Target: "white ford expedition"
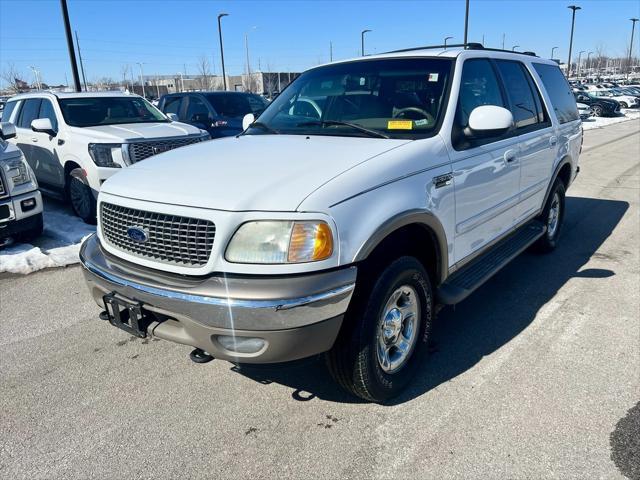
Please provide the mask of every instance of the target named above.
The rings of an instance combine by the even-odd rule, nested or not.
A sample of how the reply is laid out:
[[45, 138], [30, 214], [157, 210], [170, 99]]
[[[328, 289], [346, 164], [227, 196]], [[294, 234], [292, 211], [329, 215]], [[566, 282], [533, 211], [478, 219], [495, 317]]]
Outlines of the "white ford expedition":
[[39, 92], [14, 96], [7, 102], [3, 115], [3, 122], [12, 122], [16, 127], [16, 137], [11, 141], [21, 149], [35, 173], [42, 190], [62, 195], [69, 200], [76, 214], [89, 224], [96, 221], [96, 197], [103, 182], [120, 169], [164, 151], [208, 139], [209, 135], [198, 128], [182, 123], [172, 122], [163, 114], [140, 96], [117, 92], [61, 93]]
[[157, 337], [196, 347], [191, 356], [197, 362], [215, 357], [238, 363], [277, 363], [325, 353], [335, 380], [354, 394], [371, 401], [383, 401], [397, 394], [425, 364], [436, 306], [458, 303], [528, 246], [546, 252], [556, 247], [564, 216], [565, 192], [577, 173], [583, 132], [573, 95], [558, 65], [533, 55], [496, 51], [471, 43], [463, 49], [413, 49], [328, 64], [304, 72], [254, 121], [250, 116], [241, 135], [165, 153], [126, 170], [105, 183], [98, 199], [98, 231], [80, 249], [85, 276], [94, 300], [104, 309], [100, 317], [134, 335]]

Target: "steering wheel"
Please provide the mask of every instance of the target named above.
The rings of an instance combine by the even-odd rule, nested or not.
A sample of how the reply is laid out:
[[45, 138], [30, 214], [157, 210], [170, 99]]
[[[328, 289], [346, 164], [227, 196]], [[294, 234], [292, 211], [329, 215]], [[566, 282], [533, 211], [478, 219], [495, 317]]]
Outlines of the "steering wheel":
[[417, 119], [426, 119], [430, 123], [434, 123], [434, 119], [432, 115], [425, 110], [418, 107], [407, 107], [401, 109], [394, 113], [393, 118], [405, 118], [405, 114], [411, 112], [420, 114], [422, 117]]

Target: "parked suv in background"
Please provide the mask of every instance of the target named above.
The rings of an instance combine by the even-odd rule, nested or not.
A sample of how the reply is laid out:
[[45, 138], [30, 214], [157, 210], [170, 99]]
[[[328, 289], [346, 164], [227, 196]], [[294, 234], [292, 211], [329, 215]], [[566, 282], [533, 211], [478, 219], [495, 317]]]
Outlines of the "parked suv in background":
[[615, 100], [610, 98], [600, 97], [593, 95], [594, 92], [578, 91], [580, 92], [574, 92], [575, 101], [590, 106], [595, 116], [601, 117], [617, 115], [620, 111], [620, 103]]
[[29, 240], [37, 237], [42, 233], [43, 227], [42, 209], [43, 205], [36, 178], [19, 149], [5, 140], [15, 137], [15, 128], [12, 124], [3, 122], [0, 126], [0, 247], [4, 246], [11, 238]]
[[262, 97], [251, 93], [222, 91], [224, 92], [187, 92], [165, 95], [161, 99], [159, 105], [160, 110], [167, 114], [174, 116], [178, 120], [195, 126], [208, 132], [214, 138], [237, 135], [242, 132], [242, 120], [245, 115], [251, 113], [257, 116], [264, 111], [268, 104]]
[[[196, 347], [191, 356], [198, 362], [216, 357], [239, 363], [275, 363], [326, 353], [331, 374], [345, 389], [369, 401], [382, 401], [397, 394], [425, 364], [436, 306], [459, 303], [528, 246], [547, 253], [556, 247], [564, 220], [565, 192], [577, 173], [582, 140], [581, 122], [569, 85], [555, 62], [529, 55], [489, 50], [473, 43], [462, 49], [415, 49], [343, 61], [313, 68], [296, 79], [255, 121], [249, 114], [244, 134], [169, 152], [107, 180], [100, 194], [97, 233], [82, 244], [80, 255], [91, 294], [104, 310], [100, 317], [138, 337], [153, 336]], [[185, 182], [176, 180], [183, 171], [194, 172]]]
[[95, 222], [97, 194], [105, 180], [121, 169], [161, 152], [208, 139], [207, 133], [192, 126], [171, 121], [157, 109], [139, 96], [116, 92], [94, 93], [61, 93], [39, 92], [14, 96], [6, 103], [3, 120], [15, 124], [17, 135], [10, 141], [21, 149], [34, 172], [42, 189], [62, 195], [69, 200], [76, 214], [88, 223]]

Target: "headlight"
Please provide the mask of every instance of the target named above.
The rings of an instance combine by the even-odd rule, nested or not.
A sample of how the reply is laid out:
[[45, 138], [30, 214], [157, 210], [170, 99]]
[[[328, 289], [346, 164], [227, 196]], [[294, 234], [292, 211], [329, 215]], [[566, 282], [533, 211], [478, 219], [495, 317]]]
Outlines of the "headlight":
[[26, 162], [23, 156], [5, 161], [0, 161], [0, 165], [5, 172], [5, 177], [9, 179], [13, 188], [32, 182], [36, 183], [34, 176], [30, 168]]
[[114, 153], [120, 154], [121, 150], [121, 144], [97, 144], [91, 143], [88, 147], [89, 153], [92, 159], [97, 166], [115, 168], [121, 168], [121, 165], [114, 161]]
[[234, 263], [275, 264], [300, 263], [318, 261], [329, 258], [333, 252], [333, 236], [329, 225], [322, 221], [254, 221], [243, 224], [236, 232], [227, 248], [226, 255], [227, 261]]

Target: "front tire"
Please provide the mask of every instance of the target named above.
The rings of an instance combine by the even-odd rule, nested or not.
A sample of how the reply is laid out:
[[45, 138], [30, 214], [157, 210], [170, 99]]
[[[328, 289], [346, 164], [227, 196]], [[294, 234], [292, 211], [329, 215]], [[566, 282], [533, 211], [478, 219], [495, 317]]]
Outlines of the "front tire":
[[622, 108], [626, 108], [624, 109], [628, 108], [628, 106], [626, 102], [620, 102], [620, 107]]
[[602, 117], [603, 115], [603, 111], [602, 107], [598, 106], [594, 106], [593, 109], [594, 115], [598, 117]]
[[557, 246], [564, 218], [565, 206], [565, 188], [562, 180], [556, 179], [548, 198], [542, 213], [538, 218], [542, 222], [546, 225], [547, 229], [544, 235], [538, 239], [534, 246], [536, 250], [542, 253], [547, 253], [553, 251]]
[[327, 355], [328, 368], [336, 382], [349, 392], [367, 401], [382, 402], [398, 395], [413, 378], [416, 370], [427, 354], [433, 315], [433, 299], [431, 285], [427, 272], [417, 258], [405, 256], [393, 261], [382, 271], [373, 285], [358, 292], [345, 317], [345, 324], [335, 345]]
[[80, 179], [74, 176], [69, 176], [67, 185], [68, 193], [68, 197], [74, 212], [79, 217], [87, 224], [96, 224], [96, 217], [97, 203], [89, 186]]

